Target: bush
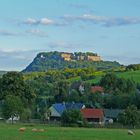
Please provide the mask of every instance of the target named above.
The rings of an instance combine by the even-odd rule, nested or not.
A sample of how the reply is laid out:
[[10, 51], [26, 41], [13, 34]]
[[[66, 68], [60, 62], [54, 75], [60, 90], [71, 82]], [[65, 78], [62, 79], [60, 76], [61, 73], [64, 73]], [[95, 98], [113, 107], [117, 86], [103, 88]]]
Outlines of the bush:
[[67, 110], [63, 112], [61, 119], [63, 125], [68, 126], [78, 126], [78, 125], [83, 123], [83, 121], [80, 111], [76, 110]]
[[128, 126], [132, 126], [133, 128], [139, 124], [140, 122], [140, 114], [136, 106], [132, 105], [130, 106], [128, 106], [126, 110], [122, 113], [119, 115], [119, 122], [124, 125]]

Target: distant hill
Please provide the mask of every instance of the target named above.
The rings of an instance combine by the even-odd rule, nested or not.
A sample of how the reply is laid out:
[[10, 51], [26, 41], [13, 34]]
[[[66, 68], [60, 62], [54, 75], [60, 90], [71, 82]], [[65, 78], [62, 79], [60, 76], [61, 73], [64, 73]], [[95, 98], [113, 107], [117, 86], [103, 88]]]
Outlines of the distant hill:
[[0, 71], [0, 77], [2, 77], [2, 75], [8, 73], [5, 71]]
[[62, 52], [58, 52], [54, 51], [56, 52], [44, 52], [40, 53], [34, 58], [33, 62], [26, 67], [23, 71], [24, 72], [35, 72], [35, 71], [39, 72], [43, 72], [49, 70], [57, 70], [67, 68], [78, 68], [93, 67], [96, 69], [102, 70], [107, 69], [119, 67], [120, 65], [119, 63], [115, 61], [113, 62], [109, 61], [105, 61], [101, 60], [101, 57], [94, 53], [88, 52], [84, 53], [78, 52], [72, 53]]

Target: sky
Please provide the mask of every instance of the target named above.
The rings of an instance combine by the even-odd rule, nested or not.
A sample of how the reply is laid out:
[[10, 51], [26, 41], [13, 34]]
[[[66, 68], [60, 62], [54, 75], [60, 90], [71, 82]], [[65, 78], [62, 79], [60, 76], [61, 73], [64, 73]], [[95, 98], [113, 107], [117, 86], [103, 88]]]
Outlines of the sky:
[[140, 54], [139, 56], [140, 48], [140, 0], [0, 0], [0, 70], [15, 70], [19, 71], [25, 68], [34, 58], [39, 52], [47, 51], [80, 52], [90, 52], [96, 53], [101, 56], [103, 60], [116, 61], [120, 62], [122, 64], [127, 65], [133, 63], [140, 63]]

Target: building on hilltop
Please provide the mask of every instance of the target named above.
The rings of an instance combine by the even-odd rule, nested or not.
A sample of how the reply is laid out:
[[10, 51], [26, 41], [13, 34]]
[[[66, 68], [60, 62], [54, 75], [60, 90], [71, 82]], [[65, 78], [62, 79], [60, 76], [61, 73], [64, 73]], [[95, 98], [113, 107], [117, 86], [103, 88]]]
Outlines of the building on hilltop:
[[88, 54], [87, 59], [87, 60], [96, 61], [101, 61], [101, 57], [99, 56], [89, 56]]
[[65, 61], [84, 61], [82, 60], [95, 61], [96, 62], [97, 61], [101, 61], [101, 57], [96, 54], [92, 53], [88, 54], [90, 53], [73, 53], [75, 54], [71, 53], [63, 52], [62, 51], [61, 56], [64, 60]]
[[81, 55], [79, 55], [78, 57], [77, 55], [77, 60], [85, 60], [85, 56]]
[[62, 58], [66, 61], [70, 61], [71, 59], [71, 55], [73, 54], [69, 53], [62, 52], [61, 55]]

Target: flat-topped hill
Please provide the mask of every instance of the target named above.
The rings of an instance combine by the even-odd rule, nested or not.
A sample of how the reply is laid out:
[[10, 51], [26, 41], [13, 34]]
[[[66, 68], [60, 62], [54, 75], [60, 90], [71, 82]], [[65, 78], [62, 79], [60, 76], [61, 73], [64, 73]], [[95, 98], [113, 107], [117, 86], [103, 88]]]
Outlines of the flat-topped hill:
[[42, 52], [38, 54], [37, 55], [34, 59], [23, 71], [24, 72], [41, 71], [45, 71], [53, 69], [57, 69], [72, 68], [77, 68], [94, 67], [96, 69], [107, 69], [117, 67], [121, 65], [118, 62], [104, 61], [100, 59], [102, 58], [95, 53], [88, 52], [84, 53], [80, 52], [71, 53], [67, 52], [59, 52], [55, 51], [53, 52]]

